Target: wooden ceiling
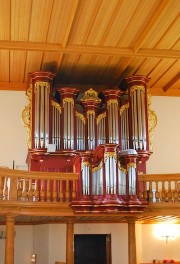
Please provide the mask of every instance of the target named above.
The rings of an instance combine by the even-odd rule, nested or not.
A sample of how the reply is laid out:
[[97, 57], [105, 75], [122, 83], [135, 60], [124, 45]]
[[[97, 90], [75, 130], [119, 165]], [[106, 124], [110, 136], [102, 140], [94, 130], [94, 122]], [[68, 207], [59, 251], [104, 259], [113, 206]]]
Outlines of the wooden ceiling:
[[55, 86], [73, 85], [82, 89], [89, 87], [99, 88], [104, 87], [110, 88], [119, 86], [124, 77], [135, 75], [145, 75], [151, 78], [149, 82], [149, 92], [154, 95], [180, 96], [180, 77], [179, 73], [180, 63], [180, 43], [179, 39], [180, 33], [180, 0], [175, 0], [0, 0], [0, 90], [26, 90], [28, 73], [35, 71], [53, 71], [56, 75]]

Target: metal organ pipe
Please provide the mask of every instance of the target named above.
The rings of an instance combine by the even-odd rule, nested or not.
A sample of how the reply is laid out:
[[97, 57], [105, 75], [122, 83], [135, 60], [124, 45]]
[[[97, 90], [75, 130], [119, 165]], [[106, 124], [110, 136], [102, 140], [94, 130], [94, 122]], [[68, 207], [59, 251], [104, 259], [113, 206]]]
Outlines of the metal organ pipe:
[[42, 148], [47, 147], [47, 145], [49, 142], [49, 102], [50, 86], [48, 82], [36, 82], [35, 85], [35, 126], [34, 130], [35, 136], [35, 148]]

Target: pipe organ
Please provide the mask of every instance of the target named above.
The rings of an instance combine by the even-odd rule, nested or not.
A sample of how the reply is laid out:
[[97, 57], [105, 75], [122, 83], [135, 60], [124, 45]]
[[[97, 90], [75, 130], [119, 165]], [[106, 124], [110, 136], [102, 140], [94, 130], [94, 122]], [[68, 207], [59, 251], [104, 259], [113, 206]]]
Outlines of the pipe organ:
[[[147, 205], [146, 201], [138, 197], [137, 181], [138, 171], [150, 155], [148, 128], [147, 86], [148, 78], [143, 76], [133, 76], [125, 79], [128, 87], [126, 91], [122, 91], [119, 89], [102, 90], [99, 94], [91, 88], [84, 92], [72, 87], [64, 87], [53, 91], [53, 82], [54, 74], [47, 72], [35, 72], [29, 74], [29, 86], [27, 90], [27, 94], [29, 101], [29, 105], [23, 110], [23, 121], [28, 130], [28, 153], [27, 162], [30, 170], [36, 171], [73, 172], [79, 172], [79, 179], [76, 184], [76, 196], [72, 202], [71, 205], [76, 212], [81, 211], [109, 211], [113, 210], [120, 211], [124, 210], [129, 211], [133, 210], [140, 211]], [[43, 184], [45, 189], [47, 184]]]

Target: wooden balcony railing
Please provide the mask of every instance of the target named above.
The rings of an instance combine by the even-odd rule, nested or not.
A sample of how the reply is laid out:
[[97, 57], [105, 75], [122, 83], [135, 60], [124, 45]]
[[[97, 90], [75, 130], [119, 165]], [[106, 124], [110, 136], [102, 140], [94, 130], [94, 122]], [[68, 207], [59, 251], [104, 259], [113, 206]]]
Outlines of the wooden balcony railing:
[[180, 202], [180, 174], [149, 174], [144, 175], [140, 175], [138, 176], [139, 188], [139, 196], [146, 199], [151, 203], [170, 202]]
[[0, 168], [0, 201], [11, 201], [34, 202], [38, 201], [43, 202], [69, 202], [76, 197], [76, 183], [78, 179], [78, 174], [74, 173], [38, 172], [32, 172], [16, 170], [13, 170], [5, 168]]

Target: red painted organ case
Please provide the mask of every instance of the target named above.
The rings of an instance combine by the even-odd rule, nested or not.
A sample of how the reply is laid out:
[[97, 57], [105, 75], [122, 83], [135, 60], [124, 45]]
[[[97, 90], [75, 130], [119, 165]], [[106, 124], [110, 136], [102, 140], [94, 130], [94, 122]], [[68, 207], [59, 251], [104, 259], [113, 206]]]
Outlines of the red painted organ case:
[[137, 181], [139, 164], [147, 160], [150, 156], [148, 133], [147, 84], [148, 78], [141, 76], [133, 76], [125, 80], [128, 86], [127, 92], [116, 89], [104, 90], [99, 94], [91, 88], [83, 93], [77, 89], [72, 87], [64, 87], [56, 90], [56, 99], [52, 95], [54, 74], [47, 72], [34, 72], [29, 75], [29, 86], [27, 92], [29, 100], [29, 104], [24, 111], [24, 116], [26, 116], [26, 125], [28, 128], [28, 153], [27, 162], [30, 170], [35, 171], [68, 172], [75, 172], [79, 173], [79, 179], [76, 185], [76, 196], [71, 204], [75, 211], [125, 211], [142, 211], [148, 202], [138, 197], [138, 190]]

